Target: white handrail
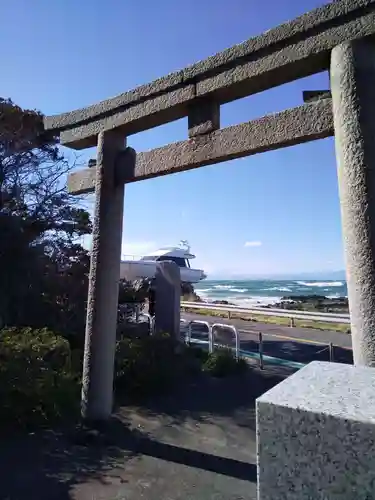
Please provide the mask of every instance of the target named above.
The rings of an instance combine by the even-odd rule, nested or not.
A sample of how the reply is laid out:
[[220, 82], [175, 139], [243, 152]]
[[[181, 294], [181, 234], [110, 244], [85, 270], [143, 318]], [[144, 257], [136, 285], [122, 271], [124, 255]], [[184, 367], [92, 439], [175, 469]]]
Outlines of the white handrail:
[[254, 307], [250, 308], [244, 308], [233, 306], [217, 304], [181, 301], [181, 308], [224, 311], [225, 312], [235, 312], [243, 314], [255, 314], [266, 316], [283, 317], [304, 320], [310, 320], [335, 323], [350, 324], [350, 314], [319, 313], [315, 312], [280, 309], [274, 309]]
[[147, 318], [149, 325], [150, 336], [154, 334], [154, 321], [153, 317], [150, 314], [142, 312], [138, 314], [137, 319], [137, 323], [140, 317], [144, 317]]
[[235, 311], [239, 309], [243, 310], [254, 311], [261, 313], [265, 311], [278, 312], [284, 312], [300, 314], [304, 314], [314, 316], [319, 316], [323, 315], [325, 316], [349, 318], [351, 316], [347, 313], [327, 313], [312, 311], [305, 311], [289, 309], [279, 308], [274, 308], [257, 306], [249, 307], [240, 307], [235, 305], [229, 304], [225, 304], [198, 302], [181, 301], [181, 305], [188, 308], [190, 304], [199, 305], [203, 310], [207, 306], [213, 306], [221, 309], [230, 311], [231, 310]]
[[215, 341], [214, 330], [215, 327], [219, 327], [223, 329], [227, 329], [232, 331], [234, 333], [235, 339], [235, 353], [236, 359], [239, 359], [240, 344], [240, 340], [238, 332], [236, 328], [232, 325], [225, 324], [219, 323], [214, 323], [211, 328], [213, 340], [213, 344], [215, 345]]
[[188, 325], [188, 329], [186, 338], [186, 342], [190, 344], [192, 329], [192, 325], [194, 324], [198, 324], [206, 326], [208, 331], [209, 343], [209, 352], [212, 353], [213, 351], [213, 339], [212, 328], [208, 321], [195, 320], [191, 320]]

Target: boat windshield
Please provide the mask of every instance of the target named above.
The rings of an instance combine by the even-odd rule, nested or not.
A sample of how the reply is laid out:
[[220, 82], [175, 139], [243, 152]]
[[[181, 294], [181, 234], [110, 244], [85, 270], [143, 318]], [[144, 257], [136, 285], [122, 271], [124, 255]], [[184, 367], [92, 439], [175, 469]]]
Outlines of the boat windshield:
[[180, 268], [189, 267], [186, 265], [186, 261], [185, 259], [181, 257], [177, 257], [164, 255], [157, 258], [157, 261], [172, 261], [176, 263]]

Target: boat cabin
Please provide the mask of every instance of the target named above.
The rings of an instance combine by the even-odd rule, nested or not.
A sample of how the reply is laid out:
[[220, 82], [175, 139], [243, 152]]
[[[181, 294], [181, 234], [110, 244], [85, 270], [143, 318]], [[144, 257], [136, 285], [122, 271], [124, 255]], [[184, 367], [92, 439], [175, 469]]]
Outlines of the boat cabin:
[[158, 261], [156, 262], [165, 261], [172, 261], [176, 263], [180, 268], [191, 268], [189, 260], [195, 258], [195, 255], [191, 254], [185, 250], [181, 248], [169, 248], [163, 248], [157, 251], [152, 255], [145, 256], [140, 260], [147, 261]]

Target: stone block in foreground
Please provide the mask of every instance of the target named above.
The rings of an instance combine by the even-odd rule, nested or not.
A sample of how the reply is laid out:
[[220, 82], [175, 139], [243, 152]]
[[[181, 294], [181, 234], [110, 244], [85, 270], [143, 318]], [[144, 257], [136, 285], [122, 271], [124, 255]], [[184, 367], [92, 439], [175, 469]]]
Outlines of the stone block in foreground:
[[365, 500], [375, 499], [375, 369], [341, 364], [321, 362], [313, 362], [308, 365], [258, 398], [256, 402], [258, 472], [258, 500], [302, 500], [306, 499], [343, 500]]

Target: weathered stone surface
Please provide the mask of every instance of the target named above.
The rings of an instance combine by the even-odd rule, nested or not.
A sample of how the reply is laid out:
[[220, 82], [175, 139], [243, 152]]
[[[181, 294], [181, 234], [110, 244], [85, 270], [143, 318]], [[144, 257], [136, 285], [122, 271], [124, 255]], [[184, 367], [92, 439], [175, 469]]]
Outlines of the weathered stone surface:
[[303, 101], [306, 102], [310, 102], [326, 98], [331, 98], [331, 92], [328, 90], [305, 90], [307, 91], [303, 91]]
[[[87, 169], [71, 173], [68, 177], [68, 192], [76, 194], [82, 194], [94, 191], [95, 187], [96, 171], [95, 172], [96, 164], [96, 159], [90, 159], [88, 163], [89, 167]], [[120, 151], [117, 156], [115, 162], [115, 175], [114, 180], [115, 184], [119, 183], [124, 184], [123, 179], [124, 174], [130, 178], [134, 177], [136, 158], [136, 151], [130, 147], [126, 147], [125, 149]]]
[[111, 114], [104, 114], [99, 118], [66, 130], [63, 130], [60, 135], [60, 143], [76, 149], [80, 149], [95, 146], [97, 141], [97, 136], [100, 131], [118, 129], [118, 131], [127, 136], [180, 118], [187, 115], [187, 103], [191, 102], [195, 97], [195, 89], [194, 85], [188, 85], [186, 86], [169, 92], [148, 100], [130, 106]]
[[180, 270], [176, 263], [169, 261], [158, 262], [155, 278], [155, 333], [168, 333], [173, 337], [180, 341], [180, 305], [181, 287]]
[[375, 181], [375, 44], [371, 41], [358, 41], [344, 44], [335, 48], [332, 53], [331, 74], [332, 99], [333, 103], [336, 147], [338, 163], [338, 176], [347, 274], [348, 294], [351, 317], [354, 363], [375, 366]]
[[116, 335], [118, 295], [118, 286], [119, 282], [123, 215], [124, 193], [124, 184], [116, 185], [115, 178], [115, 164], [118, 153], [124, 148], [125, 141], [123, 137], [114, 132], [100, 133], [99, 138], [95, 185], [96, 194], [92, 240], [86, 327], [83, 371], [82, 382], [82, 414], [84, 418], [92, 420], [104, 420], [110, 416], [112, 409], [114, 359]]
[[[119, 182], [132, 182], [161, 175], [193, 169], [199, 167], [279, 148], [323, 138], [333, 135], [332, 104], [330, 99], [324, 99], [254, 120], [250, 122], [220, 130], [198, 137], [172, 144], [146, 152], [137, 154], [134, 175], [129, 176], [129, 170], [122, 168], [119, 160], [117, 175]], [[70, 192], [78, 194], [92, 191], [94, 187], [94, 168], [89, 168], [70, 175], [68, 184]]]
[[72, 194], [86, 194], [95, 191], [96, 167], [92, 166], [83, 170], [79, 170], [68, 175], [67, 185], [68, 191]]
[[[275, 149], [329, 136], [333, 134], [333, 128], [331, 106], [331, 100], [324, 100], [319, 102], [305, 105], [275, 114], [256, 119], [250, 122], [230, 127], [199, 137], [173, 144], [144, 153], [138, 154], [136, 163], [135, 174], [135, 179], [148, 178], [191, 169]], [[125, 183], [132, 180], [124, 178]]]
[[[46, 129], [62, 130], [61, 137], [62, 143], [78, 149], [95, 145], [97, 134], [102, 130], [107, 130], [118, 127], [127, 135], [172, 121], [187, 115], [189, 111], [187, 104], [197, 96], [209, 96], [220, 104], [264, 90], [329, 68], [330, 50], [346, 40], [354, 40], [375, 34], [375, 0], [341, 0], [317, 9], [294, 20], [211, 57], [192, 66], [152, 83], [90, 107], [45, 119]], [[186, 86], [192, 87], [186, 92]]]
[[206, 134], [220, 128], [220, 104], [210, 99], [195, 99], [193, 103], [189, 106], [188, 121], [189, 137], [193, 137]]
[[375, 0], [351, 0], [350, 2], [342, 0], [340, 1], [335, 1], [302, 15], [295, 19], [269, 30], [258, 36], [250, 38], [244, 42], [231, 47], [194, 64], [188, 67], [183, 71], [184, 81], [188, 81], [201, 77], [209, 72], [217, 71], [217, 68], [232, 65], [242, 59], [248, 58], [258, 51], [266, 51], [270, 47], [275, 46], [279, 48], [287, 45], [289, 39], [297, 40], [304, 38], [311, 32], [324, 31], [327, 25], [330, 26], [335, 19], [335, 24], [343, 24], [347, 16], [360, 17], [366, 8], [375, 4]]
[[306, 500], [315, 499], [336, 500], [369, 499], [374, 497], [375, 471], [375, 456], [373, 452], [375, 440], [375, 369], [330, 363], [312, 362], [256, 400], [258, 470], [258, 500]]
[[297, 37], [291, 38], [290, 42], [281, 47], [280, 45], [270, 46], [269, 50], [256, 52], [248, 59], [237, 61], [237, 64], [214, 74], [198, 80], [196, 84], [196, 92], [197, 96], [212, 94], [222, 102], [226, 102], [274, 87], [302, 77], [305, 77], [329, 68], [330, 49], [346, 40], [362, 38], [375, 32], [375, 13], [371, 12], [363, 17], [338, 25], [336, 20], [332, 26], [327, 25], [316, 34], [312, 32], [310, 37], [308, 31], [299, 41]]
[[183, 71], [178, 71], [147, 84], [143, 85], [114, 97], [100, 102], [91, 106], [58, 115], [46, 117], [44, 123], [46, 129], [56, 129], [60, 130], [74, 126], [78, 124], [111, 112], [120, 108], [155, 97], [156, 97], [166, 90], [170, 91], [182, 84], [183, 76]]

